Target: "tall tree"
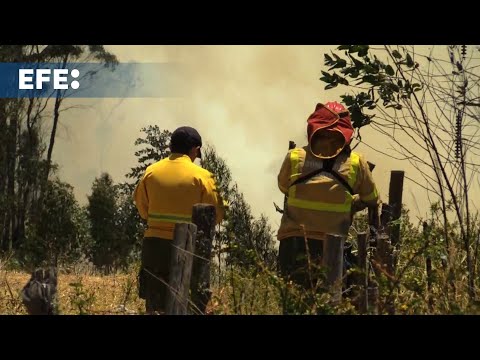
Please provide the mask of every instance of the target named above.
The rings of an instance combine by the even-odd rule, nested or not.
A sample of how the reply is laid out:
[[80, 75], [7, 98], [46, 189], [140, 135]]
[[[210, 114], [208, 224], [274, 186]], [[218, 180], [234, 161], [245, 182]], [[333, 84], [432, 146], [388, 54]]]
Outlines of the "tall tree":
[[207, 145], [203, 151], [202, 166], [213, 174], [221, 196], [227, 202], [228, 206], [226, 214], [226, 220], [217, 232], [215, 247], [218, 255], [223, 253], [227, 249], [225, 260], [229, 263], [246, 267], [257, 266], [259, 262], [270, 267], [274, 266], [276, 262], [276, 253], [271, 228], [266, 217], [262, 214], [260, 219], [255, 219], [252, 213], [251, 208], [245, 199], [244, 195], [239, 191], [238, 186], [233, 180], [230, 169], [225, 161], [220, 157], [212, 146]]
[[117, 192], [110, 174], [104, 173], [100, 177], [95, 179], [92, 186], [92, 193], [88, 197], [88, 204], [87, 209], [91, 226], [91, 234], [93, 243], [91, 256], [94, 264], [99, 267], [104, 267], [107, 271], [112, 269], [116, 259], [115, 251], [118, 247], [119, 230], [116, 223], [117, 203], [116, 205]]
[[76, 260], [84, 253], [89, 244], [88, 230], [88, 226], [84, 219], [84, 214], [74, 196], [72, 186], [57, 179], [52, 181], [48, 181], [40, 215], [40, 221], [31, 224], [27, 229], [26, 237], [25, 241], [20, 248], [21, 260], [25, 266], [56, 265], [62, 263]]
[[134, 185], [126, 183], [123, 183], [115, 185], [117, 194], [117, 204], [116, 225], [120, 234], [120, 241], [119, 242], [121, 245], [119, 257], [119, 265], [126, 266], [130, 261], [139, 257], [141, 250], [141, 242], [145, 229], [145, 222], [141, 219], [135, 206], [132, 200], [132, 194], [134, 190]]
[[[44, 212], [41, 208], [44, 203], [42, 197], [47, 193], [49, 175], [55, 172], [56, 167], [52, 161], [53, 151], [62, 105], [64, 100], [62, 93], [57, 92], [54, 98], [0, 99], [0, 251], [17, 250], [25, 239], [26, 223], [28, 217], [30, 224], [41, 221], [40, 214]], [[0, 62], [62, 63], [64, 67], [69, 62], [96, 62], [101, 66], [112, 68], [117, 62], [115, 56], [109, 53], [100, 45], [89, 46], [83, 45], [0, 45]], [[48, 143], [43, 137], [45, 128], [43, 123], [51, 117], [52, 121]], [[53, 117], [49, 111], [53, 106]]]

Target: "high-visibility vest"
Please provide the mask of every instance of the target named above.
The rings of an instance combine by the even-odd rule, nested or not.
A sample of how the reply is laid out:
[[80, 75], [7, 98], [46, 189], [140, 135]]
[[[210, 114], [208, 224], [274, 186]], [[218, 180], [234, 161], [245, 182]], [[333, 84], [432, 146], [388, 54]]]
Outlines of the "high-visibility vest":
[[339, 181], [331, 172], [322, 172], [317, 176], [312, 177], [304, 182], [294, 183], [299, 179], [305, 179], [306, 175], [322, 167], [324, 163], [309, 152], [308, 147], [292, 149], [285, 160], [279, 175], [279, 187], [287, 196], [285, 209], [277, 236], [279, 240], [294, 236], [304, 236], [314, 239], [325, 239], [328, 234], [347, 236], [352, 220], [352, 205], [354, 194], [358, 192], [362, 201], [376, 203], [378, 199], [378, 194], [366, 161], [362, 156], [354, 152], [340, 154], [336, 160], [333, 169], [343, 181]]
[[[348, 213], [351, 211], [353, 196], [354, 195], [352, 190], [356, 182], [357, 176], [359, 169], [360, 163], [358, 154], [354, 152], [351, 152], [350, 157], [350, 171], [347, 179], [345, 179], [348, 186], [344, 186], [346, 191], [345, 200], [342, 204], [336, 204], [327, 202], [315, 201], [299, 198], [296, 195], [296, 188], [301, 184], [290, 186], [287, 201], [288, 206], [292, 206], [305, 209], [344, 213]], [[299, 155], [301, 149], [293, 149], [290, 156], [291, 164], [291, 179], [293, 184], [302, 174], [299, 166], [300, 162]], [[342, 175], [337, 173], [335, 170], [324, 170], [328, 173], [333, 173], [335, 177], [342, 177]], [[343, 187], [343, 182], [337, 180]]]

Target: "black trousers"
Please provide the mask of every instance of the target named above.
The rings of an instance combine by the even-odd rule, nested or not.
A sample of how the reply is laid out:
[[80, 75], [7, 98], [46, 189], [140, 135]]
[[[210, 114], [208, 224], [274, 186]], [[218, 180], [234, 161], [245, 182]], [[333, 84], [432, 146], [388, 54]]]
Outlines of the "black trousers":
[[343, 249], [345, 238], [340, 236], [330, 236], [325, 240], [307, 239], [300, 237], [292, 237], [280, 240], [279, 255], [279, 263], [281, 275], [285, 280], [294, 282], [307, 290], [311, 290], [315, 289], [318, 281], [323, 280], [325, 285], [329, 286], [332, 296], [332, 300], [336, 303], [340, 302], [342, 293], [343, 257]]
[[171, 242], [173, 241], [164, 239], [151, 237], [147, 237], [143, 239], [141, 260], [141, 267], [139, 275], [139, 297], [146, 300], [146, 311], [151, 312], [156, 311], [161, 312], [165, 312], [166, 302], [167, 286], [169, 282], [169, 273], [172, 249]]

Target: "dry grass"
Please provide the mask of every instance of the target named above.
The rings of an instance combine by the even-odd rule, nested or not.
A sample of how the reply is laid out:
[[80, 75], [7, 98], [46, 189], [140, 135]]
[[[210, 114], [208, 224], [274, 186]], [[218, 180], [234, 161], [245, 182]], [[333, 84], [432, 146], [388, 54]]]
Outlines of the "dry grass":
[[[143, 314], [145, 310], [145, 301], [138, 297], [137, 282], [135, 273], [100, 276], [96, 274], [65, 274], [59, 273], [57, 293], [60, 314], [99, 314], [103, 315], [124, 314]], [[277, 291], [262, 278], [244, 279], [237, 275], [235, 279], [235, 292], [230, 284], [212, 286], [213, 293], [211, 301], [207, 308], [207, 314], [281, 314]], [[31, 275], [24, 272], [8, 271], [0, 271], [0, 314], [27, 314], [21, 300], [20, 292], [29, 279]]]
[[230, 276], [219, 284], [212, 284], [212, 298], [206, 311], [213, 314], [226, 315], [279, 315], [282, 313], [279, 289], [264, 274], [255, 276], [236, 273], [232, 277]]
[[[60, 274], [58, 278], [58, 290], [59, 312], [63, 314], [142, 314], [144, 310], [144, 300], [138, 298], [137, 284], [135, 274], [126, 274], [103, 276]], [[29, 274], [21, 272], [7, 271], [2, 271], [0, 278], [0, 314], [27, 314], [21, 302], [20, 291], [30, 278]]]

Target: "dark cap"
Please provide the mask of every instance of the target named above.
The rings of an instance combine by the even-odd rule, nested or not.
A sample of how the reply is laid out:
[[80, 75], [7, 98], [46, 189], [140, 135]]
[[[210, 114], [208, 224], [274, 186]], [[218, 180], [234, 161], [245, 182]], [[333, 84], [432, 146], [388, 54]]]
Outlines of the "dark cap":
[[[172, 134], [171, 137], [171, 150], [174, 151], [188, 152], [192, 147], [202, 146], [202, 140], [200, 135], [196, 129], [186, 126], [177, 128]], [[199, 150], [198, 157], [201, 158], [201, 153]]]

